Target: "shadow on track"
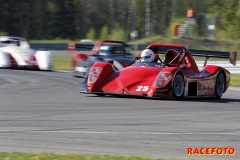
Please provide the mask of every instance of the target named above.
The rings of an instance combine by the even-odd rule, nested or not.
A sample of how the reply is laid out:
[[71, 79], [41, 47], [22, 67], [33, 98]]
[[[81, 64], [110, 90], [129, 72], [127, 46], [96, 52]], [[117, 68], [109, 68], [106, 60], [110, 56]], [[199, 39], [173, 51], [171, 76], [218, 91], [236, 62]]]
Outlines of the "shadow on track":
[[190, 98], [185, 98], [181, 100], [176, 100], [172, 98], [172, 99], [157, 98], [143, 97], [137, 96], [121, 95], [92, 95], [88, 94], [88, 97], [92, 97], [109, 98], [113, 98], [130, 99], [128, 98], [133, 99], [139, 99], [152, 100], [156, 100], [163, 101], [161, 100], [168, 101], [177, 101], [182, 102], [180, 101], [188, 102], [186, 101], [193, 102], [200, 102], [217, 103], [230, 103], [235, 102], [240, 103], [240, 99], [229, 98], [225, 98], [217, 99], [213, 97], [209, 97], [205, 98], [207, 97]]
[[190, 98], [185, 100], [188, 101], [194, 102], [192, 101], [197, 102], [202, 102], [217, 103], [227, 103], [238, 102], [239, 104], [240, 100], [240, 99], [228, 98], [214, 99], [216, 98]]
[[54, 72], [54, 70], [42, 70], [38, 69], [26, 68], [0, 68], [2, 70], [18, 70], [31, 71], [43, 71], [50, 72]]

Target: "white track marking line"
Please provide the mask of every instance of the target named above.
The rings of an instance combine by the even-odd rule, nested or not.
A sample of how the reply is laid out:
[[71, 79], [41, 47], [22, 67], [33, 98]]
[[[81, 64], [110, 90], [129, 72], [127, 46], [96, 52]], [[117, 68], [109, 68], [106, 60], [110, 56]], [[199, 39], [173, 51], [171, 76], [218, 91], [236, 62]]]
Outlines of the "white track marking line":
[[35, 131], [27, 130], [17, 130], [13, 131], [0, 131], [0, 133], [3, 132], [31, 132], [48, 133], [74, 133], [91, 134], [114, 134], [137, 135], [239, 135], [240, 137], [240, 132], [233, 132], [215, 133], [200, 133], [186, 132], [180, 133], [182, 132], [111, 132], [93, 131], [89, 131], [65, 130], [48, 130], [50, 131], [44, 130]]
[[235, 133], [233, 132], [217, 133], [196, 133], [188, 132], [184, 133], [178, 132], [109, 132], [93, 131], [77, 131], [61, 130], [57, 130], [55, 131], [39, 131], [39, 132], [56, 133], [75, 133], [92, 134], [123, 134], [128, 135], [126, 134], [133, 135], [212, 135], [210, 134], [217, 135], [240, 135], [240, 133], [236, 132]]
[[117, 134], [134, 135], [239, 135], [240, 137], [240, 132], [236, 131], [237, 132], [226, 132], [220, 133], [222, 132], [203, 133], [184, 132], [116, 132], [98, 131], [89, 131], [65, 130], [30, 130], [19, 130], [5, 131], [1, 130], [0, 133], [18, 132], [32, 132], [37, 133], [35, 132], [42, 133], [71, 133], [94, 134]]

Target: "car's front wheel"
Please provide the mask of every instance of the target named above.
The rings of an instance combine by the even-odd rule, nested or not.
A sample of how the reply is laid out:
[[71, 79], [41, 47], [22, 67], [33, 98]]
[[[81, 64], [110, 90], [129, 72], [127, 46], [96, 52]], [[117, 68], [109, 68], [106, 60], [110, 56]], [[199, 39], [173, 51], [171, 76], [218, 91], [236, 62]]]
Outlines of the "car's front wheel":
[[182, 99], [184, 95], [184, 87], [185, 87], [184, 83], [184, 79], [182, 73], [178, 72], [180, 73], [177, 73], [174, 79], [173, 84], [173, 97], [177, 100]]

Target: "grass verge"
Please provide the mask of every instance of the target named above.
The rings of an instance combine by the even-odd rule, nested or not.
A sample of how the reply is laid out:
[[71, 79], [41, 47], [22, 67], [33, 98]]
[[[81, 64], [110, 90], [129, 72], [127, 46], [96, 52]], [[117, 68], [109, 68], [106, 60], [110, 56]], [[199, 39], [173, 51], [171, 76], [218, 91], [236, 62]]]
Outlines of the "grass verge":
[[65, 70], [69, 71], [71, 70], [70, 59], [67, 57], [56, 56], [52, 56], [52, 60], [53, 70]]
[[0, 160], [184, 160], [182, 159], [173, 158], [163, 159], [148, 158], [144, 157], [131, 157], [119, 156], [101, 155], [94, 155], [76, 154], [59, 154], [45, 153], [41, 154], [25, 153], [14, 152], [8, 153], [4, 152], [0, 152]]
[[231, 77], [230, 82], [230, 86], [239, 87], [240, 87], [240, 74], [232, 74]]

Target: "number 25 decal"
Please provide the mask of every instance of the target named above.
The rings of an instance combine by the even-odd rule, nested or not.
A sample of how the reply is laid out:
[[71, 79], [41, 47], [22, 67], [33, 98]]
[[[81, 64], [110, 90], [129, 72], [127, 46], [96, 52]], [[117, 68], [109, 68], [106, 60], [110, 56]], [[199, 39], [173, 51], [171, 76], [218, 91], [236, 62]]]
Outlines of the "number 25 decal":
[[148, 91], [149, 87], [150, 86], [138, 86], [136, 90], [137, 91]]

